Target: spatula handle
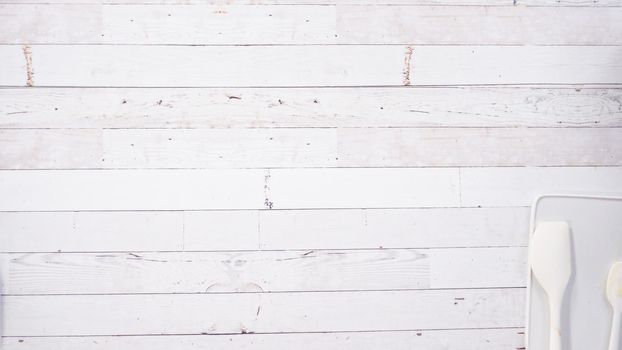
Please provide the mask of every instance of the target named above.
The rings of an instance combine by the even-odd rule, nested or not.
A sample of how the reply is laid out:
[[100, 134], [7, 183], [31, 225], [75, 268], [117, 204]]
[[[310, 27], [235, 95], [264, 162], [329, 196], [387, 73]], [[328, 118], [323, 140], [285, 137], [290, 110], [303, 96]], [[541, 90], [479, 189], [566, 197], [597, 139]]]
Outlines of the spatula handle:
[[549, 306], [550, 310], [549, 314], [550, 322], [549, 347], [549, 350], [562, 350], [561, 323], [561, 312], [562, 296], [549, 298]]
[[620, 313], [617, 309], [613, 311], [613, 316], [611, 328], [610, 338], [608, 350], [618, 350], [619, 346], [620, 320], [621, 320]]

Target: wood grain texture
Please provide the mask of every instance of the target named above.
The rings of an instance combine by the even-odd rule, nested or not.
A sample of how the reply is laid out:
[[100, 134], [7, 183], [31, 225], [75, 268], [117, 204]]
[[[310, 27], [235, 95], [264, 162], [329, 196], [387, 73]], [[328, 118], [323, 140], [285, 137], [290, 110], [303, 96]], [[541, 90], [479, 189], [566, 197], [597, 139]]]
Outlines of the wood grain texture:
[[66, 129], [51, 133], [47, 130], [31, 130], [0, 130], [0, 168], [9, 169], [28, 169], [45, 168], [49, 169], [60, 168], [99, 168], [101, 163], [106, 161], [103, 159], [102, 130], [76, 130]]
[[526, 248], [492, 248], [421, 249], [329, 250], [202, 253], [63, 253], [5, 254], [5, 280], [3, 293], [12, 295], [49, 294], [215, 293], [318, 291], [404, 290], [412, 289], [525, 287]]
[[[170, 251], [183, 249], [184, 229], [184, 212], [142, 211], [136, 212], [0, 212], [0, 246], [3, 252], [12, 251], [32, 252], [41, 251], [53, 252], [58, 251], [113, 251], [136, 250]], [[189, 225], [188, 231], [193, 232], [197, 231]], [[194, 224], [194, 220], [188, 218], [189, 223]], [[210, 232], [217, 232], [210, 228]]]
[[305, 169], [301, 171], [294, 169], [278, 169], [270, 170], [266, 192], [270, 207], [276, 209], [299, 208], [368, 208], [457, 206], [459, 201], [459, 182], [458, 169], [444, 168], [404, 168], [400, 169], [378, 168], [367, 168], [345, 169]]
[[593, 167], [565, 168], [548, 167], [546, 168], [471, 168], [461, 169], [461, 204], [467, 206], [504, 206], [531, 205], [536, 196], [544, 194], [559, 193], [584, 193], [609, 195], [622, 194], [622, 167], [607, 167], [603, 168]]
[[483, 87], [447, 87], [419, 88], [347, 88], [247, 89], [241, 88], [219, 89], [126, 89], [78, 88], [0, 89], [0, 104], [4, 106], [0, 113], [0, 128], [210, 128], [377, 127], [616, 127], [622, 126], [622, 89], [575, 88]]
[[189, 170], [183, 171], [161, 170], [123, 171], [0, 171], [0, 193], [4, 193], [0, 200], [0, 211], [56, 210], [132, 210], [167, 209], [171, 210], [188, 209], [214, 209], [218, 208], [241, 209], [258, 209], [264, 207], [264, 172], [260, 170], [233, 171], [229, 170]]
[[[338, 131], [338, 165], [347, 167], [442, 166], [557, 166], [600, 165], [622, 165], [622, 129], [497, 129], [408, 129], [391, 128], [387, 129], [351, 129]], [[563, 147], [551, 146], [563, 144]]]
[[260, 216], [261, 249], [345, 249], [350, 248], [367, 249], [371, 248], [454, 247], [507, 246], [526, 246], [529, 217], [528, 208], [428, 208], [424, 209], [380, 209], [310, 210], [261, 211]]
[[[234, 0], [158, 0], [53, 0], [2, 0], [2, 4], [120, 4], [179, 5], [375, 5], [379, 4], [386, 5], [442, 5], [446, 6], [465, 5], [494, 6], [513, 6], [513, 3], [506, 0], [398, 0]], [[615, 0], [600, 0], [606, 2], [612, 2]]]
[[433, 350], [498, 350], [519, 348], [524, 346], [522, 329], [505, 329], [453, 330], [374, 332], [324, 333], [310, 334], [266, 334], [170, 336], [84, 337], [52, 337], [34, 338], [26, 337], [2, 338], [5, 350], [106, 350], [110, 349], [125, 350], [148, 349], [158, 350], [169, 349], [189, 350], [210, 349], [235, 350], [244, 349], [268, 350], [277, 349], [286, 344], [293, 348], [304, 350], [356, 350], [360, 349], [379, 350], [411, 350], [415, 347]]
[[[619, 60], [622, 48], [615, 46], [405, 46], [393, 45], [297, 46], [293, 47], [273, 46], [113, 46], [91, 45], [37, 45], [31, 47], [33, 78], [15, 85], [15, 72], [7, 77], [0, 76], [0, 85], [124, 87], [239, 87], [262, 86], [268, 87], [303, 86], [372, 86], [501, 84], [613, 84], [622, 82], [622, 66]], [[0, 56], [18, 57], [23, 47], [16, 45], [0, 46]]]
[[263, 250], [312, 249], [351, 249], [402, 248], [526, 246], [529, 216], [527, 208], [511, 208], [369, 209], [320, 210], [222, 211], [175, 211], [67, 212], [0, 212], [0, 246], [3, 252], [71, 252], [176, 251]]
[[[558, 8], [511, 6], [437, 6], [433, 7], [415, 6], [337, 6], [337, 32], [339, 36], [338, 43], [357, 44], [401, 44], [492, 45], [615, 45], [621, 44], [622, 30], [622, 11], [617, 8]], [[365, 30], [370, 27], [375, 30]]]
[[69, 210], [245, 209], [386, 208], [440, 207], [475, 206], [528, 206], [537, 192], [573, 191], [592, 192], [622, 192], [622, 167], [553, 167], [533, 168], [515, 167], [489, 168], [362, 168], [253, 170], [249, 169], [223, 170], [162, 170], [0, 171], [0, 192], [5, 193], [0, 202], [0, 211]]
[[619, 58], [622, 53], [622, 47], [618, 46], [607, 47], [563, 46], [558, 47], [484, 46], [421, 46], [414, 49], [410, 72], [412, 85], [465, 84], [542, 84], [551, 83], [564, 84], [599, 83], [618, 83], [622, 81], [622, 65]]
[[516, 4], [524, 6], [539, 6], [562, 7], [571, 7], [575, 6], [580, 7], [618, 7], [622, 6], [621, 2], [617, 0], [517, 0]]
[[[337, 6], [307, 5], [250, 6], [246, 5], [96, 5], [0, 5], [0, 44], [164, 44], [187, 45], [306, 44], [368, 44], [527, 45], [619, 45], [622, 32], [622, 10], [615, 8], [564, 8], [497, 6], [354, 6], [341, 4]], [[371, 25], [375, 30], [366, 30]]]
[[[32, 46], [33, 68], [36, 73], [34, 86], [139, 86], [143, 87], [176, 86], [318, 86], [401, 85], [402, 79], [404, 48], [399, 46], [299, 46], [293, 47], [263, 46], [102, 46], [49, 45], [45, 46]], [[0, 51], [21, 51], [21, 46], [0, 46]], [[0, 84], [8, 85], [4, 78], [0, 76]]]
[[[104, 130], [30, 129], [0, 130], [0, 169], [78, 169], [241, 168], [389, 167], [436, 166], [545, 166], [622, 165], [622, 159], [622, 128], [563, 129], [540, 128], [448, 128], [352, 128], [341, 130], [332, 128], [294, 129], [108, 129]], [[562, 143], [565, 147], [549, 147]]]
[[440, 290], [430, 291], [352, 292], [206, 294], [169, 295], [21, 296], [5, 296], [3, 304], [5, 319], [4, 336], [61, 335], [89, 335], [168, 334], [298, 332], [435, 329], [449, 329], [469, 327], [520, 327], [524, 320], [524, 289], [483, 289], [479, 290]]

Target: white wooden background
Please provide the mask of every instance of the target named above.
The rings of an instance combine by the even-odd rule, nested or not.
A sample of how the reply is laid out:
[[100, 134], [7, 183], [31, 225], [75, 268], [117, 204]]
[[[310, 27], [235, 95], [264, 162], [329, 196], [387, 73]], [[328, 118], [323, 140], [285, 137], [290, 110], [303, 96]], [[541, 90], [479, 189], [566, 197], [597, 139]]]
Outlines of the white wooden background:
[[622, 0], [120, 0], [0, 0], [0, 232], [3, 347], [12, 350], [260, 349], [477, 350], [523, 349], [527, 227], [529, 204], [537, 193], [567, 191], [622, 193]]

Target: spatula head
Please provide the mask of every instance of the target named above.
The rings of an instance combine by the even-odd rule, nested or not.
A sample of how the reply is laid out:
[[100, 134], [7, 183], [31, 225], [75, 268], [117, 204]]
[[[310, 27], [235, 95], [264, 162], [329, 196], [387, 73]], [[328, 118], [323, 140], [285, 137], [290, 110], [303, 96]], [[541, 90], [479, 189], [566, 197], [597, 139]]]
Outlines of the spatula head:
[[617, 262], [612, 265], [609, 271], [607, 282], [607, 299], [614, 309], [618, 310], [622, 310], [622, 262]]
[[571, 255], [570, 232], [569, 225], [565, 222], [542, 222], [537, 227], [530, 241], [529, 254], [529, 260], [533, 275], [550, 297], [553, 293], [557, 296], [563, 295], [571, 275]]

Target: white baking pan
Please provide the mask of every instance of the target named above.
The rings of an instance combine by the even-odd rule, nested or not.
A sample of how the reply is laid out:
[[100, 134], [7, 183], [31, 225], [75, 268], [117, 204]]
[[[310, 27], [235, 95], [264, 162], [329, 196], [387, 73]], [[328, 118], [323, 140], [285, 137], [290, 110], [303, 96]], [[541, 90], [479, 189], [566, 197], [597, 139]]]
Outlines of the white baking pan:
[[[612, 311], [606, 297], [606, 283], [610, 266], [617, 261], [622, 261], [622, 196], [616, 197], [575, 195], [544, 195], [537, 198], [532, 207], [530, 233], [532, 235], [537, 225], [545, 221], [565, 221], [569, 223], [571, 232], [573, 272], [566, 293], [562, 307], [562, 350], [606, 350], [608, 346], [612, 315]], [[528, 271], [526, 342], [528, 350], [548, 350], [548, 341], [549, 323], [547, 298], [539, 284]]]

